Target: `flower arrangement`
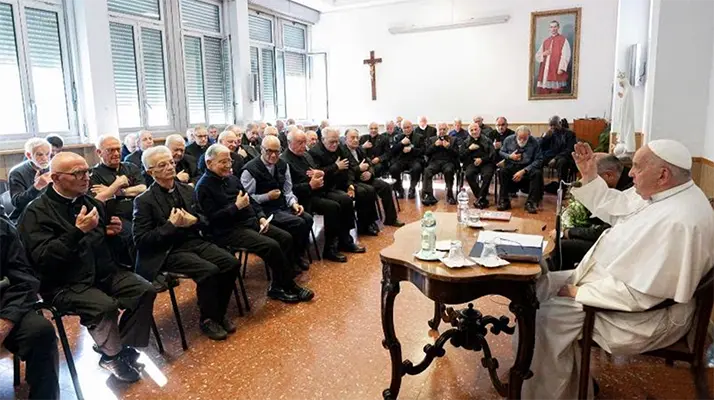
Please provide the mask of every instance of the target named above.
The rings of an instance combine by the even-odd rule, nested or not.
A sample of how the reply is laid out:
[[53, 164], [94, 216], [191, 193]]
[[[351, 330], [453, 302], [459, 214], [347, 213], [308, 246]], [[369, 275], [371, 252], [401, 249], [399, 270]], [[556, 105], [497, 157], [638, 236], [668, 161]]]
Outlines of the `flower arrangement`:
[[562, 221], [564, 228], [583, 227], [591, 226], [590, 213], [584, 205], [572, 197], [563, 213]]

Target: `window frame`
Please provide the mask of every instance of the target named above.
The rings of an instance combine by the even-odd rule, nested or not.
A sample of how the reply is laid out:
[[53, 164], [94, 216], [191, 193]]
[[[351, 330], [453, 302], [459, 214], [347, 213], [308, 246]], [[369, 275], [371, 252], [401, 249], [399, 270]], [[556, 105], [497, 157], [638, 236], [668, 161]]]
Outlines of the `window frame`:
[[264, 13], [260, 11], [249, 9], [249, 14], [257, 17], [263, 19], [270, 21], [271, 25], [271, 30], [272, 42], [261, 41], [249, 38], [249, 48], [257, 47], [258, 53], [258, 96], [260, 115], [260, 120], [265, 119], [266, 111], [263, 76], [263, 49], [271, 50], [273, 55], [273, 86], [274, 92], [273, 96], [274, 106], [273, 114], [279, 118], [279, 106], [278, 87], [277, 64], [278, 60], [277, 53], [279, 50], [277, 44], [278, 35], [277, 30], [278, 18], [272, 15]]
[[[174, 117], [172, 97], [173, 97], [172, 80], [169, 69], [168, 44], [168, 33], [166, 27], [166, 6], [164, 0], [158, 0], [160, 19], [156, 19], [130, 14], [109, 11], [109, 24], [113, 23], [131, 26], [134, 38], [134, 52], [136, 67], [139, 110], [140, 127], [119, 127], [119, 132], [122, 137], [129, 133], [136, 132], [143, 129], [151, 130], [153, 132], [172, 132], [178, 124]], [[167, 125], [151, 126], [148, 123], [148, 105], [146, 91], [146, 80], [144, 72], [144, 61], [142, 33], [143, 28], [161, 31], [164, 80], [167, 115]], [[117, 124], [119, 124], [118, 115], [118, 107], [116, 107], [117, 117]]]
[[[66, 3], [61, 0], [0, 0], [0, 3], [10, 5], [12, 12], [15, 42], [25, 125], [24, 132], [2, 134], [3, 139], [0, 148], [20, 148], [27, 139], [34, 137], [43, 137], [50, 134], [56, 134], [61, 136], [66, 144], [82, 143], [82, 136], [79, 130], [78, 110], [76, 95], [76, 82], [73, 63], [74, 50], [70, 45], [72, 39], [66, 15]], [[67, 131], [52, 130], [44, 131], [39, 131], [38, 112], [36, 102], [34, 81], [29, 60], [29, 48], [28, 27], [26, 13], [27, 8], [54, 13], [57, 18], [60, 58], [62, 71], [67, 123]]]

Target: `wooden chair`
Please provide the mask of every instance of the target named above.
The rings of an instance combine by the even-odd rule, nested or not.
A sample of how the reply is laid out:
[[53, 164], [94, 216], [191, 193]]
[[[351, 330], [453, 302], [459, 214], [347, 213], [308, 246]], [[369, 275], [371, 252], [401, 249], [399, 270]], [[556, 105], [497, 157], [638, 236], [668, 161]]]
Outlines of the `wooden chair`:
[[[709, 321], [714, 303], [714, 267], [702, 278], [694, 295], [696, 305], [693, 322], [690, 331], [694, 330], [694, 345], [690, 351], [687, 341], [689, 333], [671, 346], [643, 353], [645, 355], [663, 358], [668, 366], [672, 366], [674, 361], [683, 361], [690, 364], [699, 398], [709, 398], [705, 390], [700, 389], [706, 385], [706, 378], [703, 373], [703, 361], [705, 353], [705, 345]], [[588, 306], [584, 306], [585, 316], [583, 331], [583, 339], [581, 340], [582, 360], [579, 381], [579, 399], [586, 399], [590, 377], [589, 374], [591, 346], [599, 347], [592, 339], [596, 312], [611, 312], [612, 310], [602, 309]], [[667, 308], [675, 304], [674, 300], [667, 300], [647, 311]]]

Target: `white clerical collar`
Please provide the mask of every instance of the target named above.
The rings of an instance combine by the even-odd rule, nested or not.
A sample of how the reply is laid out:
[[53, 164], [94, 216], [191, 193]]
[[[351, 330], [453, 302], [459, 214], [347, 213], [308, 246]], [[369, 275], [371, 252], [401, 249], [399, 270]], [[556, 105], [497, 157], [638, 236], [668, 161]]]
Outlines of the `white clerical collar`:
[[652, 195], [650, 201], [653, 202], [658, 202], [675, 195], [689, 188], [695, 184], [691, 179], [683, 184], [682, 184], [669, 189]]
[[351, 153], [354, 157], [356, 159], [358, 159], [358, 155], [357, 154], [356, 149], [349, 149]]
[[52, 186], [52, 190], [61, 197], [65, 199], [69, 200], [72, 202], [77, 201], [75, 200], [79, 197], [69, 197], [64, 195], [58, 191], [53, 187]]

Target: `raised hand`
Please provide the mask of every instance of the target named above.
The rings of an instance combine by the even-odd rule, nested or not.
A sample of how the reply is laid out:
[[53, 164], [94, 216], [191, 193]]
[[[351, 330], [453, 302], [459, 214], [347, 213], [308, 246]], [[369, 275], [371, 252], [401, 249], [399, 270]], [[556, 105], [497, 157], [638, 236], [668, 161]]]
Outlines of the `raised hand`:
[[379, 157], [374, 157], [371, 161], [372, 164], [375, 165], [379, 163], [381, 162], [379, 161], [381, 161]]
[[278, 189], [274, 189], [269, 192], [268, 193], [268, 198], [271, 200], [275, 200], [279, 198], [281, 194], [281, 191]]
[[367, 141], [363, 144], [363, 148], [368, 149], [372, 148], [373, 146], [372, 142], [368, 140], [369, 141]]
[[365, 172], [363, 171], [367, 171], [369, 168], [369, 164], [364, 160], [362, 160], [359, 165], [360, 171]]
[[190, 177], [188, 173], [182, 170], [182, 171], [178, 173], [176, 177], [177, 177], [180, 182], [186, 183], [189, 181]]
[[494, 147], [497, 151], [498, 150], [502, 147], [502, 143], [498, 141], [494, 142]]
[[512, 160], [516, 161], [520, 161], [522, 158], [522, 154], [520, 154], [514, 151], [509, 157]]
[[335, 161], [336, 166], [337, 164], [338, 170], [346, 170], [349, 166], [349, 161], [346, 159], [342, 159], [342, 158], [338, 156], [338, 158], [336, 162]]
[[574, 160], [582, 176], [582, 181], [585, 183], [589, 182], [597, 177], [597, 162], [592, 150], [587, 142], [580, 142], [575, 144], [574, 152], [572, 154]]
[[106, 228], [106, 234], [109, 236], [113, 236], [117, 235], [121, 232], [122, 228], [122, 223], [120, 218], [115, 216], [112, 216], [109, 223]]
[[443, 140], [442, 143], [443, 147], [448, 148], [450, 145], [450, 141], [448, 140]]
[[93, 185], [90, 190], [94, 195], [98, 195], [97, 194], [105, 191], [110, 187], [103, 185]]
[[481, 158], [476, 158], [474, 161], [474, 165], [477, 166], [481, 165], [483, 161]]
[[52, 181], [50, 176], [50, 172], [47, 172], [43, 174], [40, 174], [38, 170], [35, 177], [33, 186], [38, 190], [42, 190], [44, 188]]
[[312, 190], [316, 190], [324, 186], [324, 178], [313, 175], [310, 181], [309, 180], [309, 184]]
[[79, 229], [84, 233], [88, 232], [95, 228], [98, 224], [99, 219], [98, 212], [96, 207], [91, 210], [93, 211], [87, 212], [86, 206], [82, 206], [80, 212], [77, 216], [75, 222], [75, 226]]
[[474, 143], [469, 146], [469, 150], [472, 151], [473, 151], [479, 148], [479, 146], [478, 145]]
[[410, 144], [411, 143], [409, 138], [405, 136], [401, 141], [402, 144], [405, 145], [405, 146]]
[[172, 208], [169, 216], [168, 221], [173, 225], [177, 227], [179, 227], [179, 226], [181, 222], [182, 216], [178, 208]]
[[354, 199], [355, 195], [355, 191], [354, 186], [351, 185], [348, 187], [347, 194], [349, 197]]
[[121, 175], [116, 177], [114, 184], [119, 186], [120, 188], [124, 188], [129, 186], [129, 182], [128, 177], [124, 175]]
[[237, 153], [243, 157], [244, 158], [248, 157], [247, 156], [247, 154], [245, 150], [242, 147], [238, 149]]
[[193, 225], [198, 222], [198, 218], [191, 214], [187, 211], [183, 209], [178, 210], [182, 215], [181, 214], [182, 219], [183, 227], [189, 227]]
[[368, 171], [362, 172], [360, 179], [365, 182], [369, 180], [370, 180], [371, 176], [372, 176], [370, 172]]
[[403, 152], [406, 153], [407, 153], [411, 152], [412, 148], [411, 146], [407, 146], [403, 148]]
[[250, 199], [247, 193], [245, 193], [242, 191], [240, 191], [236, 198], [235, 204], [238, 209], [239, 210], [240, 210], [246, 207], [250, 204]]

